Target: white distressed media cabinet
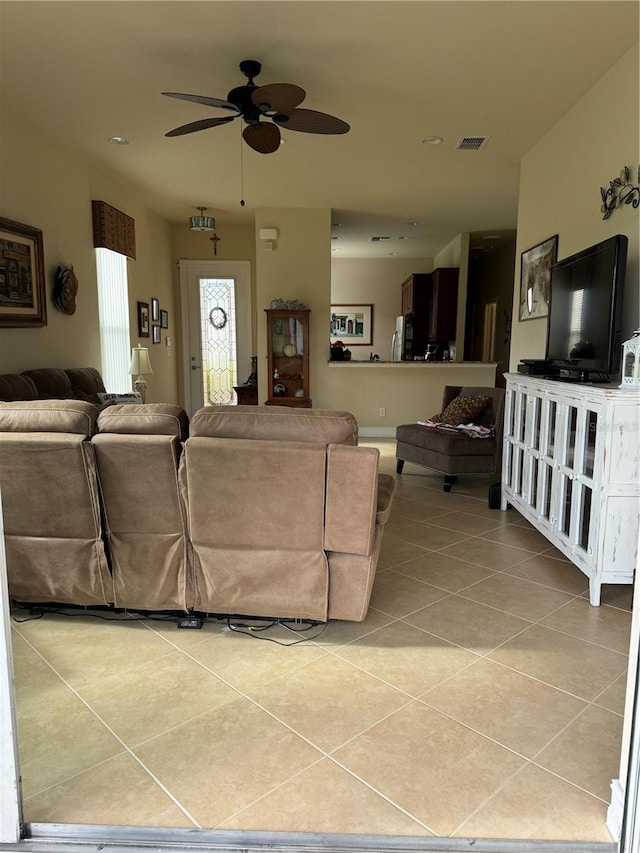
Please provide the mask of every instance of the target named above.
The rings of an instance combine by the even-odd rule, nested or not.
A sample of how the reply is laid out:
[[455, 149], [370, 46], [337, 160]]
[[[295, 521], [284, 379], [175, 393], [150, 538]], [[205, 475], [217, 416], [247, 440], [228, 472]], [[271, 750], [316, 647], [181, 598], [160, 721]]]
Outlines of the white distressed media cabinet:
[[502, 510], [511, 504], [560, 551], [589, 577], [590, 604], [599, 606], [601, 585], [633, 583], [638, 554], [640, 527], [640, 391], [619, 388], [617, 384], [581, 384], [510, 373], [505, 375], [506, 387], [502, 480]]

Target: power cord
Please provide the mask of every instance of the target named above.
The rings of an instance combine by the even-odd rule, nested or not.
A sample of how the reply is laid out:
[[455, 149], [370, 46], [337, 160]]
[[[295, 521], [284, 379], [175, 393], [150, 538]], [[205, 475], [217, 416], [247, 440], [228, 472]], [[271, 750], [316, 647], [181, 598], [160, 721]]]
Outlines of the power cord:
[[[227, 622], [228, 629], [233, 632], [247, 635], [256, 639], [271, 642], [283, 646], [293, 646], [305, 642], [311, 641], [317, 638], [326, 630], [328, 622], [323, 623], [311, 620], [298, 620], [276, 619], [269, 620], [266, 624], [252, 625], [245, 623], [233, 623], [228, 617]], [[315, 634], [311, 636], [306, 636], [291, 642], [285, 642], [272, 637], [260, 636], [261, 633], [267, 631], [277, 625], [279, 625], [294, 634], [303, 634], [321, 625], [321, 629]], [[304, 627], [297, 628], [293, 625], [304, 625]]]

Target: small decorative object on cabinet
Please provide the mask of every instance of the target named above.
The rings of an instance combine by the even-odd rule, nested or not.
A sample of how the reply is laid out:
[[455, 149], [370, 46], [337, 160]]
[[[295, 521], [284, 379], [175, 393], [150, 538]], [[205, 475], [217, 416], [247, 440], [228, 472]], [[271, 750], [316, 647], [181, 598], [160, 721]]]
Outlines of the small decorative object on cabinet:
[[640, 329], [636, 329], [631, 338], [623, 343], [622, 350], [622, 376], [620, 388], [640, 389]]
[[276, 405], [311, 408], [312, 402], [309, 396], [309, 309], [282, 309], [264, 309], [267, 316], [267, 373], [269, 384], [267, 405]]
[[518, 374], [505, 374], [506, 390], [502, 482], [502, 509], [510, 504], [588, 577], [591, 605], [599, 606], [601, 584], [633, 584], [638, 551], [640, 480], [640, 454], [638, 450], [637, 429], [640, 388], [623, 390], [614, 385], [605, 386], [563, 382]]
[[243, 385], [233, 386], [237, 396], [238, 405], [258, 405], [257, 367], [257, 356], [251, 356], [251, 373], [246, 381]]

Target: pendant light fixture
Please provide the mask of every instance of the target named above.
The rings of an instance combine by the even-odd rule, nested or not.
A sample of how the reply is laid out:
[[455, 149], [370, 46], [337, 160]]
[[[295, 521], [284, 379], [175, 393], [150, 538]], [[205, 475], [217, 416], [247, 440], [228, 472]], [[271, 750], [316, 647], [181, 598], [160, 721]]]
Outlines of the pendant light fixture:
[[200, 211], [200, 215], [190, 217], [190, 229], [194, 231], [215, 231], [216, 224], [214, 218], [203, 214], [208, 209], [205, 207], [196, 207]]

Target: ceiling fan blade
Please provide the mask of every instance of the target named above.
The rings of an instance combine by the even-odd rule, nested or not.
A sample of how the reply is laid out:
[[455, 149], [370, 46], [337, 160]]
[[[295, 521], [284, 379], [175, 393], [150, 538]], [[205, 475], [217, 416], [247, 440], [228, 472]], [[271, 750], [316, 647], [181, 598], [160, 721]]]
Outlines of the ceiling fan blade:
[[293, 84], [282, 83], [278, 84], [271, 84], [259, 87], [252, 92], [251, 97], [254, 104], [264, 113], [278, 113], [287, 114], [296, 107], [304, 100], [306, 93], [304, 89]]
[[228, 123], [234, 120], [235, 117], [220, 117], [194, 121], [176, 128], [170, 131], [165, 134], [166, 137], [173, 137], [187, 134]]
[[294, 109], [287, 115], [280, 114], [273, 116], [273, 121], [285, 129], [308, 133], [327, 134], [344, 134], [350, 130], [350, 125], [342, 120], [328, 114], [308, 109]]
[[232, 111], [238, 113], [239, 111], [235, 105], [228, 101], [206, 96], [194, 95], [181, 93], [163, 92], [162, 95], [174, 98], [193, 102], [207, 106], [216, 107]]
[[268, 123], [262, 123], [255, 125], [248, 125], [244, 130], [242, 135], [248, 145], [259, 153], [272, 153], [279, 149], [281, 136], [279, 129], [275, 125]]

